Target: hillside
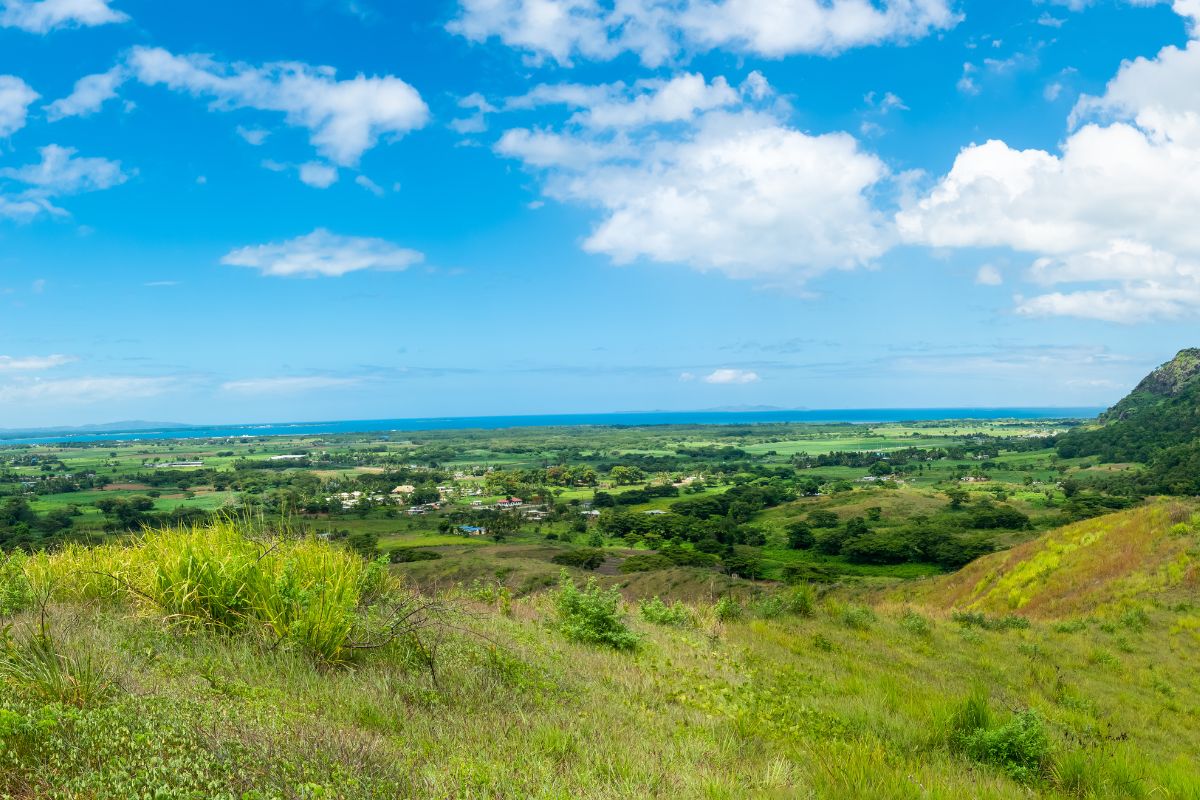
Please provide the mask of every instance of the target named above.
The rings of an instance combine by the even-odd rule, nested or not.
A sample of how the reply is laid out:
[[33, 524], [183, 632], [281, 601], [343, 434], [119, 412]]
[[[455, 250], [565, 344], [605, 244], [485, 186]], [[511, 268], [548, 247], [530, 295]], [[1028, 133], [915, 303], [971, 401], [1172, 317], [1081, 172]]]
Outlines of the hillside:
[[904, 586], [895, 593], [897, 597], [926, 606], [1001, 614], [1017, 613], [1028, 618], [1053, 619], [1090, 615], [1109, 619], [1149, 605], [1164, 607], [1195, 602], [1200, 595], [1200, 520], [1196, 503], [1162, 499], [1144, 506], [1066, 526], [1006, 551], [980, 558], [956, 573]]
[[[1194, 798], [1200, 795], [1200, 687], [1194, 667], [1200, 639], [1193, 583], [1189, 605], [1146, 604], [1112, 622], [1086, 615], [1047, 621], [944, 611], [798, 587], [745, 602], [621, 605], [617, 596], [570, 583], [519, 599], [485, 580], [432, 595], [415, 594], [382, 569], [326, 542], [227, 524], [151, 533], [131, 543], [0, 561], [0, 614], [9, 629], [0, 643], [0, 797], [114, 798], [915, 798]], [[1146, 512], [1154, 526], [1183, 516], [1165, 506]]]
[[1149, 466], [1138, 482], [1145, 492], [1168, 494], [1200, 494], [1200, 349], [1187, 349], [1143, 379], [1132, 392], [1099, 418], [1098, 425], [1074, 430], [1063, 437], [1058, 444], [1059, 454], [1066, 458], [1097, 456], [1105, 462], [1137, 462]]

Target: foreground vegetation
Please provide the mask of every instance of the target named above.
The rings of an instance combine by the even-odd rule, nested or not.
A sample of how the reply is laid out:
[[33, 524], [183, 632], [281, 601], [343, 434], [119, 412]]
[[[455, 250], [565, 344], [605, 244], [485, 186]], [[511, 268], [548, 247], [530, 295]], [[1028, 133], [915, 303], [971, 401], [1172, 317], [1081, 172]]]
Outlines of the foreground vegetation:
[[[691, 603], [621, 597], [568, 567], [554, 587], [517, 598], [497, 582], [450, 586], [436, 596], [415, 593], [392, 572], [337, 545], [238, 522], [148, 533], [127, 543], [8, 558], [0, 570], [6, 628], [0, 658], [0, 797], [204, 797], [824, 797], [1196, 797], [1200, 787], [1193, 756], [1200, 748], [1195, 573], [1165, 589], [1148, 584], [1119, 597], [1088, 593], [1065, 614], [1034, 618], [949, 608], [922, 600], [806, 586]], [[1177, 507], [1160, 514], [1125, 512], [1110, 523], [1156, 536], [1165, 521], [1187, 559], [1200, 557], [1196, 518]]]

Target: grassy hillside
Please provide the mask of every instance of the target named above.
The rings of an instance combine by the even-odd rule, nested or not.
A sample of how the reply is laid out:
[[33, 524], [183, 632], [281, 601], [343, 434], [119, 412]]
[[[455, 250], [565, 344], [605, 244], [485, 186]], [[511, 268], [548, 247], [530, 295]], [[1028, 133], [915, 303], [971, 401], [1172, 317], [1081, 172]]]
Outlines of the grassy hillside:
[[1200, 594], [1200, 520], [1195, 502], [1160, 500], [1141, 507], [1070, 525], [1003, 552], [981, 558], [953, 575], [905, 586], [896, 593], [903, 599], [945, 609], [966, 609], [998, 613], [1018, 612], [1025, 616], [1047, 619], [1086, 614], [1111, 617], [1148, 604], [1164, 606], [1194, 602]]
[[[321, 541], [288, 539], [228, 525], [152, 534], [135, 543], [4, 562], [0, 569], [0, 610], [10, 627], [0, 648], [0, 796], [84, 798], [639, 798], [859, 798], [1200, 797], [1200, 685], [1193, 665], [1200, 647], [1195, 606], [1147, 604], [1115, 621], [1082, 615], [1050, 620], [950, 614], [943, 610], [831, 593], [821, 597], [804, 587], [742, 603], [624, 606], [610, 593], [564, 586], [518, 599], [484, 581], [435, 596], [413, 594], [387, 573]], [[1173, 521], [1179, 514], [1161, 509], [1146, 512], [1149, 526]], [[1197, 544], [1192, 529], [1170, 533]]]

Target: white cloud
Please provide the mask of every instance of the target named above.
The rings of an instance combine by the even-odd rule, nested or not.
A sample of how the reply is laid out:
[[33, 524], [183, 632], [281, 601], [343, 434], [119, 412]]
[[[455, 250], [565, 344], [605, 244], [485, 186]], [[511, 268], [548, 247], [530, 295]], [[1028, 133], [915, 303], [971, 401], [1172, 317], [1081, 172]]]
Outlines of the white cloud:
[[362, 380], [355, 378], [345, 378], [317, 376], [307, 377], [275, 377], [246, 379], [223, 383], [220, 388], [226, 392], [245, 395], [290, 395], [322, 390], [352, 388], [360, 384]]
[[703, 378], [704, 383], [719, 385], [742, 385], [760, 382], [761, 378], [756, 372], [746, 370], [725, 368], [715, 370]]
[[311, 187], [323, 189], [328, 188], [339, 180], [339, 172], [335, 167], [319, 162], [309, 162], [299, 166], [299, 176], [301, 181]]
[[284, 113], [288, 125], [308, 129], [311, 142], [321, 155], [340, 166], [352, 166], [383, 137], [397, 137], [426, 125], [430, 112], [417, 90], [396, 76], [368, 77], [361, 74], [352, 79], [338, 81], [334, 69], [293, 62], [273, 63], [258, 67], [240, 63], [226, 65], [204, 55], [175, 55], [163, 49], [139, 47], [131, 52], [130, 64], [139, 80], [150, 85], [164, 85], [173, 90], [213, 98], [212, 108], [219, 110], [246, 108]]
[[1003, 284], [1003, 276], [999, 269], [991, 265], [983, 265], [977, 272], [975, 282], [980, 285], [993, 286], [998, 286]]
[[77, 361], [74, 357], [58, 354], [46, 356], [28, 356], [24, 357], [0, 356], [0, 372], [11, 372], [42, 371], [65, 365]]
[[174, 378], [150, 377], [83, 377], [78, 378], [51, 380], [28, 379], [0, 385], [0, 403], [37, 403], [87, 405], [113, 400], [124, 400], [154, 397], [167, 393], [178, 386]]
[[680, 374], [679, 379], [682, 382], [691, 382], [697, 379], [694, 373], [685, 371]]
[[460, 0], [460, 13], [447, 29], [478, 43], [495, 37], [508, 46], [527, 53], [532, 61], [552, 60], [565, 65], [577, 58], [607, 60], [632, 51], [648, 66], [659, 66], [682, 52], [724, 49], [775, 58], [802, 53], [832, 54], [851, 48], [920, 38], [956, 24], [959, 19], [947, 0], [888, 0], [879, 4], [862, 0]]
[[1072, 115], [1073, 130], [1057, 152], [1018, 150], [999, 140], [964, 148], [951, 169], [928, 193], [907, 205], [896, 218], [904, 239], [937, 247], [1006, 247], [1035, 256], [1029, 278], [1045, 287], [1064, 287], [1040, 296], [1017, 298], [1017, 311], [1030, 316], [1060, 315], [1125, 322], [1200, 313], [1200, 227], [1195, 224], [1200, 208], [1200, 43], [1194, 39], [1182, 48], [1166, 47], [1153, 59], [1140, 58], [1123, 65], [1102, 96], [1081, 98]]
[[127, 78], [125, 71], [122, 67], [115, 67], [107, 72], [85, 76], [77, 81], [71, 94], [46, 106], [47, 117], [52, 122], [68, 117], [87, 116], [98, 112], [107, 101], [117, 97], [117, 91]]
[[422, 253], [404, 248], [382, 239], [340, 236], [323, 229], [318, 229], [311, 234], [283, 242], [235, 249], [222, 259], [222, 264], [257, 269], [265, 276], [278, 277], [339, 277], [352, 272], [364, 270], [399, 271], [420, 263], [425, 259]]
[[27, 121], [29, 108], [40, 96], [20, 78], [7, 75], [0, 75], [0, 137], [8, 137], [23, 128]]
[[18, 28], [29, 32], [43, 34], [56, 29], [67, 27], [91, 27], [128, 21], [127, 15], [110, 7], [112, 0], [3, 0], [3, 7], [0, 11], [0, 28]]
[[[0, 169], [0, 217], [28, 221], [43, 214], [62, 216], [68, 213], [54, 205], [53, 200], [58, 197], [108, 189], [124, 183], [128, 178], [120, 163], [102, 158], [77, 157], [75, 149], [52, 145], [40, 149], [41, 162], [22, 167]], [[4, 180], [20, 184], [24, 187], [13, 194], [2, 194]]]
[[262, 146], [270, 136], [270, 131], [262, 128], [258, 128], [239, 126], [236, 129], [237, 134], [248, 143], [254, 146]]
[[47, 145], [39, 150], [41, 162], [23, 167], [0, 169], [0, 178], [7, 178], [29, 186], [32, 193], [49, 197], [108, 189], [123, 183], [129, 178], [123, 171], [120, 163], [102, 158], [78, 157], [76, 149], [53, 145]]
[[720, 78], [707, 82], [702, 75], [685, 74], [669, 81], [645, 81], [632, 85], [538, 87], [512, 104], [517, 108], [559, 103], [573, 112], [558, 130], [516, 128], [505, 133], [496, 145], [497, 153], [519, 159], [543, 175], [548, 196], [600, 208], [603, 218], [584, 244], [585, 249], [623, 264], [640, 258], [721, 272], [732, 277], [794, 286], [823, 271], [864, 265], [886, 251], [889, 236], [883, 218], [874, 210], [868, 193], [889, 175], [886, 166], [845, 133], [810, 135], [783, 124], [768, 87], [757, 73], [736, 91]]
[[357, 185], [371, 193], [377, 197], [382, 197], [387, 193], [384, 189], [365, 175], [359, 175], [354, 179]]

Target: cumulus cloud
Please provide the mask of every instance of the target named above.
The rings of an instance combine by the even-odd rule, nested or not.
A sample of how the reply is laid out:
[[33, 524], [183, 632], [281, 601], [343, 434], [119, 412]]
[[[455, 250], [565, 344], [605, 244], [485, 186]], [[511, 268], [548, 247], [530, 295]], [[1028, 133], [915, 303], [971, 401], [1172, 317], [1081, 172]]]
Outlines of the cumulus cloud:
[[494, 38], [524, 53], [535, 62], [549, 59], [565, 65], [576, 59], [607, 60], [631, 51], [647, 66], [659, 66], [683, 52], [721, 49], [774, 58], [803, 53], [832, 54], [856, 47], [916, 39], [954, 26], [959, 19], [948, 0], [886, 0], [879, 4], [863, 0], [460, 0], [460, 13], [448, 26], [450, 31], [478, 43]]
[[0, 28], [16, 28], [33, 33], [44, 34], [56, 29], [70, 27], [91, 27], [127, 21], [128, 15], [110, 7], [113, 0], [0, 0]]
[[238, 248], [222, 258], [222, 264], [257, 269], [265, 276], [278, 277], [339, 277], [352, 272], [366, 270], [399, 271], [420, 263], [425, 259], [422, 253], [396, 245], [383, 239], [341, 236], [324, 229], [317, 229], [313, 233], [284, 242]]
[[756, 372], [740, 369], [722, 368], [715, 370], [703, 378], [704, 383], [719, 385], [742, 385], [760, 382], [761, 378]]
[[106, 102], [117, 97], [119, 88], [127, 78], [125, 71], [122, 67], [116, 67], [106, 72], [86, 76], [77, 81], [71, 94], [46, 106], [47, 118], [53, 122], [69, 117], [87, 116], [95, 113], [101, 109]]
[[360, 384], [362, 380], [355, 378], [345, 378], [321, 376], [305, 376], [301, 377], [274, 377], [245, 379], [227, 382], [221, 385], [221, 390], [229, 393], [245, 395], [290, 395], [322, 390], [350, 388]]
[[[1128, 323], [1200, 312], [1200, 227], [1194, 223], [1200, 206], [1200, 41], [1194, 39], [1182, 47], [1166, 47], [1154, 58], [1125, 62], [1102, 96], [1081, 98], [1072, 115], [1073, 130], [1058, 151], [1020, 150], [995, 140], [965, 148], [933, 188], [907, 205], [897, 216], [898, 229], [906, 240], [938, 247], [1006, 247], [1035, 256], [1029, 278], [1047, 287], [1063, 287], [1039, 296], [1018, 298], [1018, 312], [1033, 316], [1062, 315]], [[1200, 12], [1200, 0], [1189, 11], [1188, 1], [1175, 3], [1182, 14]]]
[[16, 357], [4, 355], [0, 357], [0, 372], [24, 372], [48, 370], [74, 362], [76, 358], [66, 355], [54, 354], [46, 356], [34, 356]]
[[27, 121], [29, 108], [40, 96], [20, 78], [7, 75], [0, 75], [0, 137], [8, 137], [22, 129]]
[[211, 98], [215, 110], [250, 109], [283, 113], [288, 124], [308, 130], [311, 143], [321, 155], [339, 166], [352, 166], [384, 137], [399, 137], [426, 124], [430, 111], [415, 88], [395, 76], [370, 77], [360, 74], [352, 79], [338, 80], [334, 69], [293, 62], [272, 63], [259, 67], [241, 63], [225, 64], [205, 55], [175, 55], [162, 48], [137, 47], [128, 60], [137, 79], [149, 85], [161, 85], [197, 96]]
[[886, 251], [889, 235], [868, 194], [889, 175], [881, 159], [863, 151], [852, 136], [842, 133], [811, 135], [787, 126], [766, 82], [756, 73], [735, 90], [721, 77], [708, 82], [702, 75], [685, 74], [669, 80], [598, 86], [564, 85], [539, 87], [509, 104], [514, 108], [553, 104], [565, 106], [569, 115], [557, 129], [511, 128], [496, 143], [497, 153], [517, 159], [543, 176], [547, 195], [600, 209], [603, 218], [584, 243], [585, 249], [624, 264], [639, 259], [683, 265], [770, 284], [796, 285], [829, 269], [850, 268], [867, 263]]
[[[40, 149], [41, 161], [21, 167], [0, 169], [0, 217], [27, 221], [43, 214], [62, 216], [67, 213], [52, 202], [59, 197], [109, 189], [126, 182], [128, 178], [120, 163], [102, 158], [80, 157], [74, 149], [52, 144]], [[19, 184], [23, 187], [11, 194], [4, 193], [5, 181]]]

